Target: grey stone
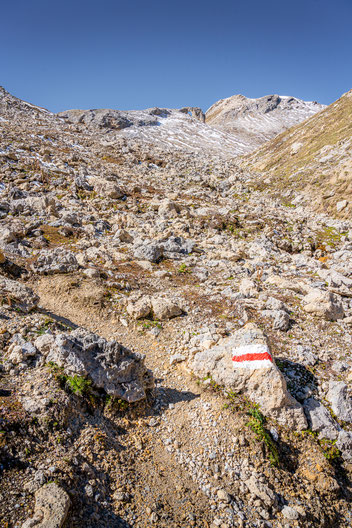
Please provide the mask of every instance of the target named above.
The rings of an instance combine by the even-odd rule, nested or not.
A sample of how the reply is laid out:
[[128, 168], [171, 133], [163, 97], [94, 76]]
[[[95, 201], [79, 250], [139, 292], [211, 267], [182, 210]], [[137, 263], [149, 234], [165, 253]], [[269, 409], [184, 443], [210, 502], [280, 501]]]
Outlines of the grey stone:
[[129, 315], [135, 319], [139, 319], [147, 317], [150, 315], [152, 309], [151, 305], [151, 301], [149, 297], [143, 297], [136, 302], [132, 302], [128, 303], [127, 307], [127, 311]]
[[159, 262], [163, 258], [164, 250], [163, 245], [156, 243], [152, 241], [145, 241], [144, 243], [138, 246], [134, 250], [134, 256], [136, 259], [145, 260], [155, 263]]
[[117, 183], [112, 181], [95, 178], [92, 182], [94, 183], [94, 189], [98, 194], [104, 198], [118, 199], [123, 197], [126, 194], [124, 190], [119, 187]]
[[328, 409], [320, 402], [313, 398], [309, 398], [304, 401], [303, 407], [310, 427], [314, 432], [319, 432], [319, 439], [326, 438], [330, 440], [334, 440], [337, 438], [340, 428], [336, 421], [332, 417]]
[[74, 253], [71, 251], [60, 248], [56, 248], [53, 250], [42, 251], [36, 262], [32, 264], [32, 268], [36, 273], [43, 274], [70, 273], [77, 270], [79, 266], [77, 259]]
[[317, 289], [314, 289], [307, 295], [303, 298], [304, 305], [303, 309], [307, 312], [320, 316], [327, 320], [334, 321], [344, 318], [344, 311], [343, 306], [339, 297], [335, 294]]
[[186, 356], [181, 354], [173, 354], [170, 358], [169, 363], [170, 361], [170, 365], [174, 365], [174, 364], [182, 362], [186, 360]]
[[150, 374], [144, 365], [144, 355], [132, 352], [115, 341], [108, 341], [83, 329], [79, 328], [70, 334], [61, 334], [57, 336], [54, 343], [47, 356], [47, 361], [52, 361], [63, 368], [67, 374], [87, 377], [92, 380], [94, 386], [104, 389], [107, 393], [132, 403], [142, 399], [146, 396], [145, 390], [151, 386]]
[[77, 189], [81, 189], [87, 191], [93, 191], [93, 186], [89, 184], [89, 183], [86, 177], [82, 176], [76, 176], [74, 182], [75, 185]]
[[280, 300], [273, 297], [269, 297], [266, 302], [266, 308], [270, 310], [281, 310], [288, 311], [288, 310], [285, 304], [281, 301]]
[[218, 384], [234, 391], [243, 393], [251, 400], [258, 404], [264, 414], [275, 419], [280, 423], [301, 430], [308, 427], [302, 406], [288, 392], [286, 382], [282, 374], [273, 361], [268, 361], [250, 364], [244, 364], [235, 368], [232, 360], [235, 350], [239, 347], [248, 347], [256, 352], [258, 348], [269, 351], [266, 338], [261, 330], [255, 325], [250, 323], [230, 337], [220, 340], [215, 347], [196, 353], [187, 366], [196, 375], [201, 378], [209, 376]]
[[275, 493], [265, 484], [261, 482], [255, 474], [245, 481], [245, 484], [249, 490], [252, 494], [262, 500], [266, 507], [270, 507], [277, 506], [277, 497]]
[[277, 310], [274, 312], [273, 329], [276, 330], [287, 331], [289, 328], [290, 320], [289, 316], [286, 311], [282, 310]]
[[231, 501], [230, 495], [223, 489], [219, 489], [217, 492], [217, 496], [220, 501], [228, 503]]
[[170, 299], [166, 298], [152, 298], [151, 300], [153, 313], [156, 319], [161, 320], [166, 320], [178, 316], [182, 314], [182, 309], [175, 302]]
[[195, 245], [193, 241], [189, 240], [186, 240], [182, 237], [174, 236], [169, 238], [163, 242], [164, 251], [166, 255], [170, 258], [174, 258], [178, 256], [178, 254], [185, 255], [192, 253]]
[[335, 444], [337, 448], [341, 451], [342, 456], [347, 462], [352, 463], [352, 432], [350, 431], [341, 430], [338, 437], [336, 444]]
[[299, 518], [299, 514], [298, 511], [293, 508], [289, 506], [284, 506], [281, 512], [284, 517], [289, 520], [296, 520]]
[[338, 418], [346, 422], [352, 423], [352, 399], [348, 393], [348, 386], [344, 382], [340, 381], [331, 381], [329, 384], [329, 389], [327, 393], [327, 398], [331, 405], [333, 411]]
[[25, 313], [27, 313], [37, 307], [39, 301], [39, 297], [28, 287], [24, 285], [19, 282], [0, 276], [0, 294], [2, 298], [6, 301], [7, 300], [11, 307], [15, 307]]

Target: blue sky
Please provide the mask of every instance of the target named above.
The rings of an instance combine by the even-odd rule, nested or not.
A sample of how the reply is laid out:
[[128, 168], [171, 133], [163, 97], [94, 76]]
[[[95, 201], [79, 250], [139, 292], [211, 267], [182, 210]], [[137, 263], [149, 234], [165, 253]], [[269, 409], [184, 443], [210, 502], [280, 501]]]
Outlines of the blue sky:
[[0, 58], [0, 84], [16, 96], [54, 111], [72, 108], [101, 108], [138, 109], [155, 106], [165, 107], [198, 106], [206, 109], [217, 100], [239, 93], [253, 98], [275, 92], [329, 104], [352, 87], [352, 0], [296, 0], [292, 2], [273, 0], [212, 0], [144, 1], [92, 0], [6, 0], [1, 7]]

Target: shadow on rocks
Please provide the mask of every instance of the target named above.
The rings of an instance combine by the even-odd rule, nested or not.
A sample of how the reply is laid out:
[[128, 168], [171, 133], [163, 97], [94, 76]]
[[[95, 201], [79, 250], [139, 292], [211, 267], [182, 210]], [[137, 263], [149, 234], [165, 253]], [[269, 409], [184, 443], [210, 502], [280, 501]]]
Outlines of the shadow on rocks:
[[58, 315], [50, 311], [40, 308], [42, 309], [38, 310], [40, 313], [49, 317], [55, 321], [57, 323], [66, 327], [65, 329], [69, 328], [73, 330], [79, 328], [79, 326], [70, 320], [64, 317]]
[[175, 404], [181, 402], [189, 402], [199, 397], [200, 396], [189, 391], [180, 391], [176, 389], [163, 386], [157, 384], [164, 380], [160, 380], [156, 380], [156, 386], [153, 392], [153, 408], [154, 414], [160, 414], [168, 408], [170, 404]]

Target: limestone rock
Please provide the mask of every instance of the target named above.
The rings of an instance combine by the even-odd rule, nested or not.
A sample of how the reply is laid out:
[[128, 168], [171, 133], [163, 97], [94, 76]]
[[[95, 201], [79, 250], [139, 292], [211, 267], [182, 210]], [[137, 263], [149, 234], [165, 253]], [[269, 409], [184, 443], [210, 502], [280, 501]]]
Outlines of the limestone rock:
[[[255, 325], [250, 323], [230, 337], [220, 340], [215, 347], [196, 353], [189, 365], [190, 370], [199, 377], [211, 376], [216, 383], [234, 391], [243, 393], [254, 402], [258, 404], [264, 414], [275, 419], [280, 423], [301, 430], [307, 427], [306, 419], [301, 405], [288, 392], [286, 382], [282, 374], [275, 364], [268, 347], [266, 339], [262, 331]], [[242, 361], [233, 361], [233, 357], [237, 354], [250, 359]]]
[[344, 312], [342, 304], [338, 297], [332, 293], [315, 289], [308, 294], [304, 297], [303, 302], [305, 303], [304, 308], [306, 312], [315, 314], [326, 319], [326, 320], [335, 321], [344, 317]]
[[117, 199], [122, 198], [126, 193], [119, 187], [117, 183], [111, 181], [99, 179], [94, 179], [94, 189], [100, 196], [109, 198], [113, 199]]
[[20, 310], [25, 313], [27, 313], [37, 307], [39, 301], [39, 297], [28, 287], [16, 281], [0, 276], [0, 295], [5, 301], [9, 302], [10, 306], [14, 307]]
[[276, 330], [287, 331], [289, 328], [290, 324], [290, 320], [289, 316], [287, 312], [283, 310], [275, 310], [274, 312], [273, 329]]
[[36, 273], [43, 274], [68, 273], [75, 271], [79, 268], [79, 265], [76, 257], [74, 253], [68, 250], [57, 248], [53, 250], [42, 251], [36, 262], [32, 264], [32, 268]]
[[190, 240], [186, 240], [182, 237], [177, 236], [173, 236], [168, 238], [164, 243], [163, 241], [163, 246], [165, 254], [169, 258], [177, 258], [181, 255], [186, 255], [191, 254], [195, 246], [194, 242]]
[[151, 385], [150, 376], [144, 365], [144, 358], [141, 354], [132, 352], [115, 341], [108, 341], [79, 327], [70, 334], [59, 334], [56, 338], [54, 343], [47, 356], [47, 361], [52, 361], [63, 368], [67, 374], [88, 377], [96, 387], [104, 389], [107, 393], [132, 403], [142, 399], [146, 396], [145, 390]]
[[286, 507], [285, 505], [281, 511], [281, 512], [284, 518], [290, 520], [296, 520], [299, 518], [299, 514], [297, 510], [291, 507], [286, 505]]
[[180, 208], [176, 203], [171, 200], [167, 199], [164, 199], [160, 204], [158, 210], [158, 214], [161, 216], [169, 217], [173, 217], [177, 216], [180, 210]]
[[22, 526], [22, 528], [61, 528], [63, 525], [67, 516], [71, 503], [69, 496], [64, 490], [55, 483], [52, 482], [45, 485], [38, 490], [35, 494], [35, 507], [34, 516], [26, 521]]
[[347, 462], [352, 463], [352, 432], [348, 431], [342, 430], [339, 434], [336, 444], [336, 446], [341, 452], [342, 456]]
[[309, 426], [314, 432], [318, 432], [320, 439], [326, 438], [330, 440], [335, 440], [338, 436], [340, 427], [338, 425], [332, 417], [330, 413], [322, 403], [318, 401], [313, 398], [309, 398], [304, 401], [304, 410], [307, 417]]
[[12, 339], [14, 339], [12, 343], [9, 347], [7, 353], [7, 358], [10, 362], [14, 364], [18, 364], [23, 362], [30, 358], [35, 356], [37, 354], [37, 350], [33, 344], [29, 342], [24, 340], [20, 334], [15, 334]]
[[115, 233], [113, 239], [119, 241], [123, 243], [129, 243], [133, 242], [133, 238], [126, 230], [122, 229], [118, 229]]
[[257, 296], [259, 292], [255, 282], [250, 279], [246, 278], [243, 278], [241, 282], [239, 288], [239, 292], [245, 297], [255, 297]]
[[164, 251], [163, 245], [156, 243], [152, 241], [146, 241], [134, 248], [134, 258], [141, 260], [146, 260], [155, 263], [159, 262], [162, 259]]
[[151, 306], [151, 301], [149, 297], [144, 297], [135, 302], [130, 302], [127, 306], [127, 311], [129, 315], [135, 319], [139, 319], [147, 317], [150, 315], [152, 307]]
[[159, 320], [166, 320], [178, 316], [182, 314], [182, 310], [175, 302], [170, 299], [165, 298], [161, 298], [152, 298], [151, 303], [152, 301], [152, 308], [155, 318]]
[[46, 334], [41, 335], [34, 341], [34, 345], [37, 350], [42, 354], [45, 355], [49, 352], [51, 347], [53, 344], [55, 339], [54, 336], [48, 333], [44, 333]]
[[331, 404], [332, 409], [336, 416], [340, 419], [347, 422], [352, 423], [352, 399], [348, 393], [348, 388], [346, 384], [342, 381], [331, 381], [329, 384], [329, 389], [326, 397]]
[[262, 500], [266, 507], [270, 507], [277, 506], [277, 497], [275, 493], [265, 484], [260, 481], [256, 475], [252, 475], [248, 480], [245, 480], [245, 484], [249, 490], [251, 494], [252, 494]]

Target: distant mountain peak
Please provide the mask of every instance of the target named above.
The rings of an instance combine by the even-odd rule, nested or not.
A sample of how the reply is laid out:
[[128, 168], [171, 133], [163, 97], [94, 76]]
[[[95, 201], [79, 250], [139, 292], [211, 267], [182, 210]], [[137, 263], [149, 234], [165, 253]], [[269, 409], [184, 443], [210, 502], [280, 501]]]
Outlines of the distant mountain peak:
[[248, 152], [257, 148], [262, 144], [289, 128], [303, 121], [326, 107], [314, 101], [304, 101], [292, 96], [273, 94], [254, 99], [245, 97], [241, 93], [227, 98], [217, 101], [206, 111], [206, 123], [223, 131], [234, 134], [248, 145]]

